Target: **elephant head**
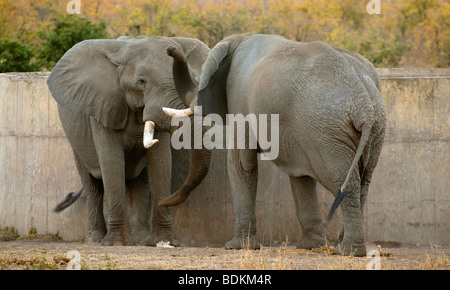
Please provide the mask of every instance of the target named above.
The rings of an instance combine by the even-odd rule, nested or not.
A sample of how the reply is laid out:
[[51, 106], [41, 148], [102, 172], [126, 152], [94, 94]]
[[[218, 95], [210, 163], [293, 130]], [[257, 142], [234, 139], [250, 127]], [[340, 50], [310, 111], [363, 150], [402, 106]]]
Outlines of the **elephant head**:
[[[173, 79], [171, 67], [172, 59], [164, 52], [168, 46], [173, 46], [186, 55], [186, 64], [192, 74], [191, 78], [194, 82], [199, 78], [201, 67], [210, 49], [199, 40], [187, 38], [148, 37], [133, 38], [121, 37], [116, 40], [87, 40], [79, 43], [69, 50], [61, 59], [54, 68], [47, 82], [51, 92], [59, 105], [72, 111], [90, 116], [103, 126], [113, 130], [123, 130], [127, 125], [130, 118], [135, 118], [143, 125], [143, 144], [148, 149], [158, 142], [153, 135], [155, 129], [164, 131], [173, 132], [170, 122], [170, 118], [162, 112], [160, 108], [166, 106], [184, 110], [191, 100], [179, 98]], [[177, 191], [179, 195], [186, 197], [202, 180], [208, 170], [203, 164], [210, 163], [206, 162], [199, 163], [195, 160], [209, 160], [211, 155], [210, 150], [191, 150], [191, 168], [190, 173], [181, 188]]]

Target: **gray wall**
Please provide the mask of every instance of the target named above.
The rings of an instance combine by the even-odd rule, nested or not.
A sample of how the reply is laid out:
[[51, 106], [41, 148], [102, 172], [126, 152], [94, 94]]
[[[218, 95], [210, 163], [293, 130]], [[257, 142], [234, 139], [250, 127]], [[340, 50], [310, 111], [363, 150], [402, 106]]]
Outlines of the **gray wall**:
[[[371, 241], [393, 241], [405, 244], [428, 244], [450, 245], [449, 143], [450, 131], [449, 107], [450, 99], [450, 69], [379, 69], [384, 99], [388, 114], [388, 128], [384, 147], [370, 187], [366, 217], [367, 239]], [[75, 205], [59, 214], [52, 212], [53, 207], [70, 192], [78, 189], [81, 185], [74, 163], [71, 150], [60, 124], [55, 102], [51, 96], [46, 85], [47, 74], [40, 73], [10, 74], [0, 74], [0, 227], [13, 226], [23, 235], [33, 226], [40, 233], [57, 234], [65, 240], [82, 240], [87, 231], [86, 202], [82, 197]], [[172, 209], [175, 230], [185, 245], [198, 246], [219, 246], [232, 236], [234, 219], [226, 165], [226, 151], [213, 151], [212, 168], [202, 185], [192, 193], [187, 202]], [[293, 244], [301, 238], [300, 229], [296, 216], [288, 178], [269, 161], [260, 161], [257, 202], [258, 236], [266, 244], [277, 245], [287, 240]], [[341, 226], [339, 211], [329, 226], [325, 224], [329, 240], [334, 240]], [[333, 198], [331, 194], [320, 187], [321, 207], [325, 218]], [[174, 176], [174, 187], [181, 182], [186, 170], [180, 170], [180, 174]]]

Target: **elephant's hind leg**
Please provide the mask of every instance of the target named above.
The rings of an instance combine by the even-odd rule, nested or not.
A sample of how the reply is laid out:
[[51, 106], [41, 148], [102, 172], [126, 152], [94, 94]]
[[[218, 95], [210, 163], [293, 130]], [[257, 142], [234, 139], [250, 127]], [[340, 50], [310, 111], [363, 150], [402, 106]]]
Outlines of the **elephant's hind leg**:
[[355, 184], [347, 187], [348, 191], [341, 203], [340, 207], [342, 208], [344, 231], [343, 239], [337, 249], [337, 253], [343, 255], [366, 256], [366, 250], [364, 234], [363, 220], [361, 204], [361, 185], [353, 183]]
[[[367, 193], [366, 188], [362, 192], [360, 171], [357, 167], [351, 174], [347, 185], [344, 191], [344, 196], [338, 208], [342, 211], [342, 222], [344, 227], [342, 241], [339, 237], [340, 243], [336, 249], [336, 253], [342, 255], [365, 256], [366, 254], [362, 209], [362, 204], [364, 204]], [[344, 147], [339, 150], [335, 149], [323, 150], [322, 155], [327, 162], [326, 167], [324, 166], [316, 172], [318, 175], [322, 185], [328, 190], [336, 196], [340, 192], [346, 178], [351, 162], [354, 157], [354, 151]], [[339, 154], [326, 154], [329, 153], [339, 152]]]
[[318, 248], [326, 245], [325, 233], [322, 222], [320, 211], [316, 186], [316, 182], [313, 178], [305, 176], [306, 177], [294, 177], [290, 176], [290, 182], [295, 202], [297, 215], [302, 231], [301, 241], [297, 245], [298, 248], [307, 249]]
[[103, 209], [103, 200], [104, 194], [103, 185], [101, 180], [97, 180], [91, 176], [88, 177], [91, 179], [89, 187], [85, 185], [85, 190], [87, 190], [88, 220], [88, 234], [86, 237], [86, 241], [101, 242], [105, 236], [107, 232]]
[[87, 197], [88, 219], [88, 233], [86, 237], [86, 242], [101, 242], [105, 236], [107, 232], [107, 230], [103, 212], [103, 185], [101, 181], [96, 179], [89, 174], [89, 172], [83, 164], [80, 159], [76, 153], [74, 153], [74, 157], [75, 161], [84, 189], [83, 189]]
[[256, 223], [255, 206], [258, 174], [257, 169], [257, 151], [247, 149], [239, 150], [236, 149], [228, 151], [228, 167], [234, 207], [235, 217], [234, 237], [225, 244], [225, 249], [239, 249], [244, 248], [259, 249], [260, 245], [256, 240]]

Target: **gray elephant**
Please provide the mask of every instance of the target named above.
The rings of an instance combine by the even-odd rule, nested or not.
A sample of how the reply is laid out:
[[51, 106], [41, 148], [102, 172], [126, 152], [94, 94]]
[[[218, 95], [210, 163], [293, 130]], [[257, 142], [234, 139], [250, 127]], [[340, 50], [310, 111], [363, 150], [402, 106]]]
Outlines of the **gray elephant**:
[[[310, 248], [324, 246], [326, 242], [318, 201], [316, 186], [317, 181], [336, 196], [328, 217], [329, 221], [340, 203], [343, 215], [343, 238], [337, 251], [344, 255], [364, 256], [366, 252], [363, 224], [363, 213], [370, 180], [381, 151], [386, 123], [386, 114], [380, 91], [380, 83], [373, 65], [357, 53], [332, 47], [322, 42], [303, 43], [287, 40], [278, 36], [242, 34], [228, 37], [217, 44], [211, 51], [204, 65], [198, 87], [191, 81], [185, 67], [174, 67], [175, 84], [182, 83], [188, 94], [197, 95], [198, 99], [193, 101], [189, 110], [182, 111], [165, 109], [168, 114], [180, 116], [194, 114], [194, 105], [202, 106], [202, 114], [218, 114], [223, 117], [227, 114], [268, 114], [279, 118], [278, 128], [271, 127], [271, 123], [267, 122], [268, 132], [279, 132], [279, 152], [273, 162], [283, 171], [289, 175], [296, 206], [297, 216], [302, 228], [302, 238], [297, 247]], [[226, 248], [233, 249], [241, 248], [243, 244], [258, 248], [259, 244], [255, 239], [256, 226], [255, 203], [257, 180], [257, 153], [269, 153], [261, 145], [256, 148], [228, 149], [228, 166], [233, 198], [235, 217], [234, 237], [226, 243]], [[163, 206], [173, 206], [186, 199], [175, 194], [159, 202]], [[183, 60], [183, 54], [172, 47], [167, 52], [180, 64]], [[257, 128], [249, 124], [254, 135]]]
[[[72, 148], [76, 164], [83, 186], [78, 192], [72, 194], [55, 210], [60, 210], [69, 205], [83, 192], [87, 195], [89, 231], [93, 241], [100, 242], [104, 245], [154, 244], [161, 240], [168, 240], [173, 244], [179, 244], [173, 231], [170, 213], [167, 209], [157, 207], [156, 201], [162, 197], [170, 195], [172, 166], [170, 140], [170, 134], [174, 129], [170, 124], [170, 118], [159, 109], [146, 105], [156, 98], [167, 105], [182, 109], [187, 106], [180, 101], [172, 76], [172, 69], [167, 64], [173, 61], [165, 52], [165, 48], [170, 45], [184, 52], [193, 79], [199, 79], [201, 68], [210, 49], [199, 40], [187, 38], [141, 37], [135, 39], [121, 37], [116, 40], [86, 40], [76, 45], [65, 54], [53, 69], [47, 81], [52, 95], [57, 102], [61, 122]], [[191, 150], [191, 163], [197, 170], [190, 170], [179, 192], [191, 192], [201, 181], [207, 172], [203, 165], [198, 165], [195, 160], [208, 160], [212, 154], [207, 150]], [[151, 239], [149, 234], [148, 211], [149, 200], [151, 202], [152, 210]], [[130, 197], [130, 214], [127, 213], [127, 192]], [[103, 200], [107, 206], [103, 210]]]

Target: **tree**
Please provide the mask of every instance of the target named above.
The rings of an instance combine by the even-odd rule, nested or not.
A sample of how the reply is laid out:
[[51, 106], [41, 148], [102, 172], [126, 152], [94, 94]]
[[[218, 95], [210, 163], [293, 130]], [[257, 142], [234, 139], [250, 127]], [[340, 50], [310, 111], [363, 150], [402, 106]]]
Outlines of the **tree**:
[[450, 67], [450, 3], [446, 0], [382, 0], [381, 14], [369, 15], [366, 10], [367, 1], [355, 0], [159, 0], [104, 0], [82, 1], [81, 15], [68, 15], [66, 11], [67, 0], [0, 0], [0, 35], [3, 40], [8, 39], [24, 45], [35, 54], [28, 64], [32, 63], [37, 57], [40, 65], [51, 68], [61, 56], [77, 42], [91, 38], [116, 38], [122, 35], [172, 36], [191, 37], [200, 39], [211, 47], [224, 38], [235, 33], [258, 33], [282, 35], [286, 38], [303, 42], [322, 41], [334, 46], [359, 52], [380, 67], [404, 66], [431, 67]]
[[87, 39], [99, 39], [106, 38], [106, 24], [103, 20], [98, 23], [93, 23], [88, 18], [84, 18], [78, 15], [63, 15], [65, 16], [53, 18], [53, 26], [48, 33], [41, 30], [40, 34], [43, 39], [42, 47], [39, 54], [40, 58], [40, 65], [46, 67], [53, 67], [56, 63], [64, 54], [67, 51], [76, 44]]
[[359, 53], [365, 57], [370, 61], [377, 67], [395, 67], [399, 65], [401, 59], [405, 52], [409, 50], [410, 46], [402, 44], [398, 36], [394, 40], [390, 41], [386, 41], [380, 40], [375, 43], [369, 40], [361, 43], [360, 46]]
[[0, 73], [9, 72], [26, 72], [39, 70], [37, 66], [31, 62], [33, 56], [32, 52], [26, 43], [21, 42], [14, 40], [4, 40], [0, 39]]
[[249, 26], [249, 12], [245, 7], [241, 7], [235, 2], [228, 0], [227, 1], [221, 2], [208, 3], [202, 6], [198, 5], [190, 9], [184, 9], [180, 15], [183, 25], [190, 27], [194, 31], [198, 38], [211, 47], [212, 47], [227, 36], [238, 33], [251, 32], [248, 30]]

